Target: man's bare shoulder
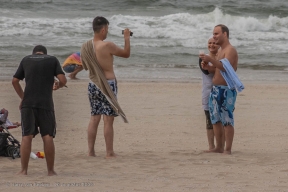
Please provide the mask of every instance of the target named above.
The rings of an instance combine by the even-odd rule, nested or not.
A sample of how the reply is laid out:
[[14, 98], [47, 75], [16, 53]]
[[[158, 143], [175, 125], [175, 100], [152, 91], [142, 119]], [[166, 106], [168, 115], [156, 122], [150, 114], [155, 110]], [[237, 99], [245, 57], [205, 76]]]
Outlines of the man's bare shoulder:
[[114, 45], [114, 43], [109, 41], [96, 41], [95, 43], [96, 47], [103, 47], [101, 48], [105, 47], [109, 47]]
[[112, 52], [117, 48], [116, 44], [110, 41], [103, 41], [101, 45], [100, 45], [102, 49], [104, 49], [110, 52]]
[[227, 52], [228, 51], [231, 52], [233, 54], [237, 54], [237, 51], [235, 47], [230, 44], [230, 46], [226, 48], [228, 48]]
[[103, 41], [103, 45], [108, 46], [108, 47], [115, 46], [115, 43], [114, 43], [110, 41]]
[[238, 55], [236, 48], [231, 45], [228, 46], [224, 48], [226, 49], [222, 49], [221, 52], [217, 52], [219, 53], [218, 55], [218, 59], [220, 59], [230, 57], [237, 57]]
[[236, 71], [238, 63], [238, 54], [236, 48], [231, 45], [228, 48], [227, 46], [227, 50], [225, 56], [230, 62], [233, 67], [235, 70]]

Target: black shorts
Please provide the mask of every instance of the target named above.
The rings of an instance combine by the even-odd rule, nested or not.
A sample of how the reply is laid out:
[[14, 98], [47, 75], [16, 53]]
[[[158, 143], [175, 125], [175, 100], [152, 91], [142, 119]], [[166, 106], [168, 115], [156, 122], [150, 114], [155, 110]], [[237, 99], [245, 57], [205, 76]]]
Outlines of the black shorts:
[[206, 129], [213, 129], [213, 126], [211, 122], [210, 115], [209, 111], [208, 110], [204, 110], [206, 118]]
[[33, 136], [35, 137], [40, 131], [41, 136], [49, 135], [53, 137], [54, 138], [56, 134], [56, 123], [54, 111], [37, 108], [22, 108], [21, 110], [22, 136], [34, 135]]

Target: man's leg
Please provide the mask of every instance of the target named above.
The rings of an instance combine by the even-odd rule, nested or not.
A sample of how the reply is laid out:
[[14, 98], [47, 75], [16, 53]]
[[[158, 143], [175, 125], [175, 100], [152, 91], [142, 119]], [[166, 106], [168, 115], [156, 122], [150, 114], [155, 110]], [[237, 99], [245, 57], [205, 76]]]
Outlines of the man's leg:
[[213, 152], [223, 153], [223, 127], [221, 122], [217, 122], [219, 123], [213, 124], [213, 128], [216, 140], [216, 147], [212, 150], [210, 151]]
[[71, 79], [78, 79], [76, 77], [77, 73], [78, 73], [83, 70], [83, 67], [81, 66], [76, 66], [74, 71], [68, 75]]
[[48, 176], [50, 176], [57, 175], [55, 171], [54, 170], [55, 151], [54, 140], [53, 142], [53, 137], [49, 135], [46, 135], [42, 137], [42, 138], [44, 145], [44, 150], [47, 166]]
[[223, 129], [222, 140], [222, 151], [224, 151], [225, 143], [225, 130], [223, 126], [222, 131]]
[[210, 114], [208, 110], [204, 110], [205, 115], [206, 119], [206, 124], [207, 136], [209, 148], [209, 151], [215, 148], [214, 139], [214, 135], [213, 126], [211, 122], [210, 115]]
[[21, 160], [21, 171], [17, 174], [22, 175], [27, 175], [28, 166], [31, 150], [33, 135], [28, 135], [30, 136], [23, 136], [20, 148]]
[[214, 139], [214, 133], [213, 129], [207, 129], [207, 135], [209, 147], [209, 150], [211, 150], [215, 148]]
[[115, 152], [114, 154], [113, 144], [114, 132], [113, 128], [114, 116], [108, 116], [104, 115], [104, 134], [106, 145], [106, 158], [112, 157], [116, 157]]
[[224, 153], [227, 154], [231, 154], [232, 145], [234, 136], [234, 127], [231, 125], [226, 126], [224, 127], [225, 131], [225, 133], [226, 147]]
[[90, 118], [90, 119], [87, 132], [88, 134], [88, 156], [95, 156], [95, 151], [94, 147], [96, 139], [97, 131], [99, 123], [101, 119], [101, 115], [92, 115]]

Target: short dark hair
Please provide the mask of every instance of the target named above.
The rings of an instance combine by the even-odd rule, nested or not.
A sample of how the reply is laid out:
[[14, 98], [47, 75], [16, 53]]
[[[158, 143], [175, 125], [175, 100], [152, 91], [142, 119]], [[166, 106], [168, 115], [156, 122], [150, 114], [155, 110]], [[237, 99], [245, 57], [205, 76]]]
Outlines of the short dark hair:
[[219, 24], [214, 27], [219, 27], [217, 26], [221, 27], [222, 33], [226, 32], [227, 34], [227, 38], [229, 38], [229, 31], [228, 27], [222, 24]]
[[38, 52], [42, 52], [43, 54], [47, 54], [47, 50], [45, 46], [42, 45], [38, 45], [34, 47], [32, 54], [34, 54]]
[[109, 25], [109, 21], [104, 17], [100, 16], [98, 16], [94, 18], [92, 26], [93, 27], [93, 31], [95, 32], [99, 32], [104, 26]]

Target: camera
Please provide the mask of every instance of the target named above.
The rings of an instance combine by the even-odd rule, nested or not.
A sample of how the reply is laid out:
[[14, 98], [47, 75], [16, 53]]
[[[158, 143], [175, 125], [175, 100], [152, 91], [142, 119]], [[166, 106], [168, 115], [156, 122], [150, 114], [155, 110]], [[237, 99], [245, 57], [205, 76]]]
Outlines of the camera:
[[[134, 33], [130, 31], [130, 36], [134, 35], [132, 34]], [[122, 34], [124, 34], [124, 30], [122, 30]]]

